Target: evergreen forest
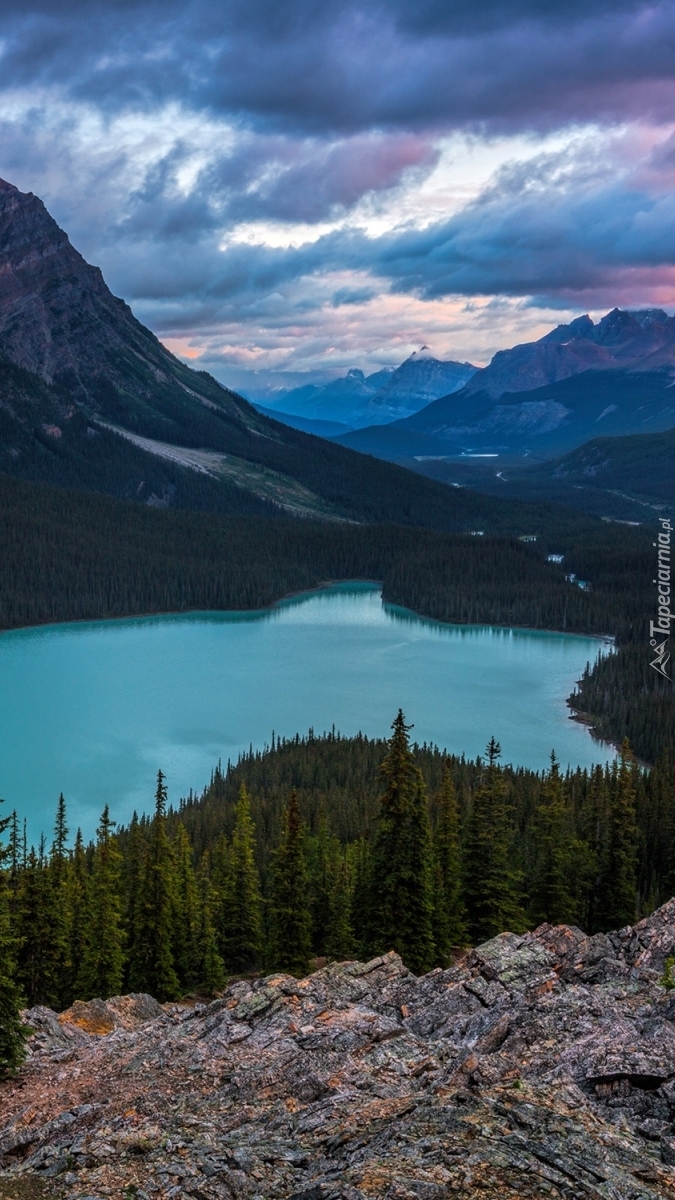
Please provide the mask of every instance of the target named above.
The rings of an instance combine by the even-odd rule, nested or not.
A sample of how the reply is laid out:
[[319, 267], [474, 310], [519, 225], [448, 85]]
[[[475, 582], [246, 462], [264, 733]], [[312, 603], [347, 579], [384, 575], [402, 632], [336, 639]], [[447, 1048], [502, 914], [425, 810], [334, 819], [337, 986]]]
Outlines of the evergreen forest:
[[491, 740], [482, 759], [447, 757], [435, 746], [413, 744], [403, 712], [398, 712], [389, 741], [327, 734], [279, 741], [215, 772], [203, 795], [169, 806], [165, 777], [158, 773], [153, 812], [118, 828], [106, 806], [91, 845], [69, 831], [66, 801], [59, 797], [52, 839], [28, 848], [22, 823], [16, 812], [3, 816], [0, 882], [0, 1076], [21, 1061], [20, 1004], [44, 1004], [63, 1010], [75, 1000], [145, 990], [161, 1001], [220, 991], [228, 976], [280, 970], [302, 976], [316, 959], [368, 958], [395, 949], [416, 974], [450, 963], [458, 949], [508, 931], [521, 932], [545, 922], [576, 924], [590, 933], [620, 928], [651, 911], [673, 893], [675, 852], [675, 763], [665, 754], [649, 772], [639, 765], [626, 741], [612, 766], [562, 772], [554, 754], [544, 773], [501, 765], [499, 744]]

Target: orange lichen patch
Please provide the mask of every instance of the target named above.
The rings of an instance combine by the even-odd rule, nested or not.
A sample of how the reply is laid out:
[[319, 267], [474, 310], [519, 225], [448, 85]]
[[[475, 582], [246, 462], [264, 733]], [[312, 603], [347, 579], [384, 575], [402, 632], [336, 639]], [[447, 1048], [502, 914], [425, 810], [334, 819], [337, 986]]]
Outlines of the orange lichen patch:
[[556, 981], [553, 979], [547, 979], [539, 985], [531, 990], [530, 995], [533, 998], [540, 997], [552, 991]]
[[112, 1032], [115, 1027], [115, 1022], [109, 1014], [98, 1013], [90, 1011], [86, 1012], [77, 1012], [77, 1007], [81, 1002], [76, 1001], [72, 1008], [58, 1015], [59, 1023], [64, 1026], [70, 1025], [78, 1028], [89, 1034], [96, 1036], [104, 1036]]
[[397, 1177], [392, 1171], [381, 1168], [370, 1168], [363, 1172], [357, 1181], [359, 1188], [368, 1195], [379, 1196], [384, 1196]]

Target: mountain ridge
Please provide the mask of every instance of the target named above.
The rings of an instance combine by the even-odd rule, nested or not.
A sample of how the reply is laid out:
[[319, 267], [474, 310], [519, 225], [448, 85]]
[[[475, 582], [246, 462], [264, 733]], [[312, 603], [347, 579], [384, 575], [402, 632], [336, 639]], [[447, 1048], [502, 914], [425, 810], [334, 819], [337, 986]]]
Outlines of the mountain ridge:
[[508, 393], [519, 393], [557, 382], [588, 370], [605, 370], [617, 367], [650, 371], [665, 367], [675, 370], [675, 317], [669, 318], [662, 309], [624, 310], [613, 308], [596, 325], [587, 313], [568, 324], [558, 326], [538, 340], [498, 351], [487, 366], [479, 371], [466, 386], [470, 392], [485, 392], [494, 399]]
[[472, 453], [531, 455], [544, 460], [567, 452], [602, 433], [611, 436], [663, 431], [675, 427], [675, 388], [669, 371], [663, 367], [649, 371], [628, 371], [624, 369], [590, 370], [524, 392], [503, 394], [497, 400], [485, 391], [470, 391], [471, 384], [451, 396], [440, 398], [413, 416], [381, 428], [374, 426], [334, 438], [341, 444], [396, 461], [419, 455], [451, 456]]
[[623, 311], [615, 307], [596, 323], [586, 314], [553, 329], [538, 340], [496, 352], [487, 367], [477, 370], [463, 388], [438, 398], [410, 416], [393, 422], [384, 431], [373, 425], [348, 434], [332, 435], [342, 444], [397, 461], [420, 455], [479, 453], [531, 454], [547, 459], [568, 451], [599, 434], [598, 423], [609, 436], [662, 430], [675, 426], [675, 402], [670, 391], [675, 382], [675, 319], [661, 309]]
[[[99, 269], [86, 263], [37, 197], [0, 182], [0, 470], [18, 477], [105, 492], [146, 503], [238, 513], [290, 512], [298, 516], [454, 527], [456, 502], [444, 486], [289, 427], [258, 412], [249, 402], [208, 375], [180, 363], [133, 315], [128, 305], [111, 294]], [[194, 452], [210, 452], [208, 463]]]

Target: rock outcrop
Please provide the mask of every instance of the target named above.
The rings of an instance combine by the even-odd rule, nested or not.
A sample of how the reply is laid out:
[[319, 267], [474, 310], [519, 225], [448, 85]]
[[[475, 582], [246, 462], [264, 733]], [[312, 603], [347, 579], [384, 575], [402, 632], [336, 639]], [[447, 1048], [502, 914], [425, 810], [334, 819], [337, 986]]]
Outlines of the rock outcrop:
[[469, 953], [456, 966], [416, 978], [393, 952], [370, 962], [333, 964], [300, 981], [284, 974], [234, 983], [212, 1004], [157, 1006], [151, 998], [135, 996], [77, 1005], [59, 1016], [42, 1007], [25, 1015], [32, 1032], [28, 1060], [17, 1079], [0, 1086], [0, 1174], [7, 1179], [36, 1175], [71, 1196], [246, 1198], [253, 1200], [363, 1200], [440, 1200], [444, 1197], [601, 1197], [612, 1200], [675, 1196], [675, 996], [661, 982], [665, 960], [675, 949], [675, 900], [633, 928], [591, 938], [574, 928], [544, 926], [522, 937], [506, 933]]

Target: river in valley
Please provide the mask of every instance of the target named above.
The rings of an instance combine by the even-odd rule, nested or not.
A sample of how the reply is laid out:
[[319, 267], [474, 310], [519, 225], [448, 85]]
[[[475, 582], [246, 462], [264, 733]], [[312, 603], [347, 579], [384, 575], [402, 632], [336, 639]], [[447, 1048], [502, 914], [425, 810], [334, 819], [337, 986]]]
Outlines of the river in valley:
[[611, 749], [594, 741], [585, 727], [570, 719], [565, 701], [587, 662], [608, 649], [598, 639], [534, 631], [438, 624], [384, 603], [375, 585], [348, 584], [297, 597], [264, 612], [190, 614], [39, 627], [0, 634], [0, 791], [3, 816], [14, 808], [27, 819], [30, 840], [51, 832], [58, 793], [65, 793], [71, 832], [80, 824], [86, 837], [94, 833], [98, 816], [106, 802], [117, 822], [152, 808], [156, 772], [161, 766], [174, 804], [191, 789], [201, 791], [218, 761], [234, 760], [251, 745], [261, 749], [273, 737], [336, 729], [346, 735], [386, 736], [399, 706], [414, 726], [411, 736], [472, 757], [482, 753], [492, 734], [502, 743], [503, 761], [542, 770], [553, 747], [562, 763], [586, 766], [613, 756]]

